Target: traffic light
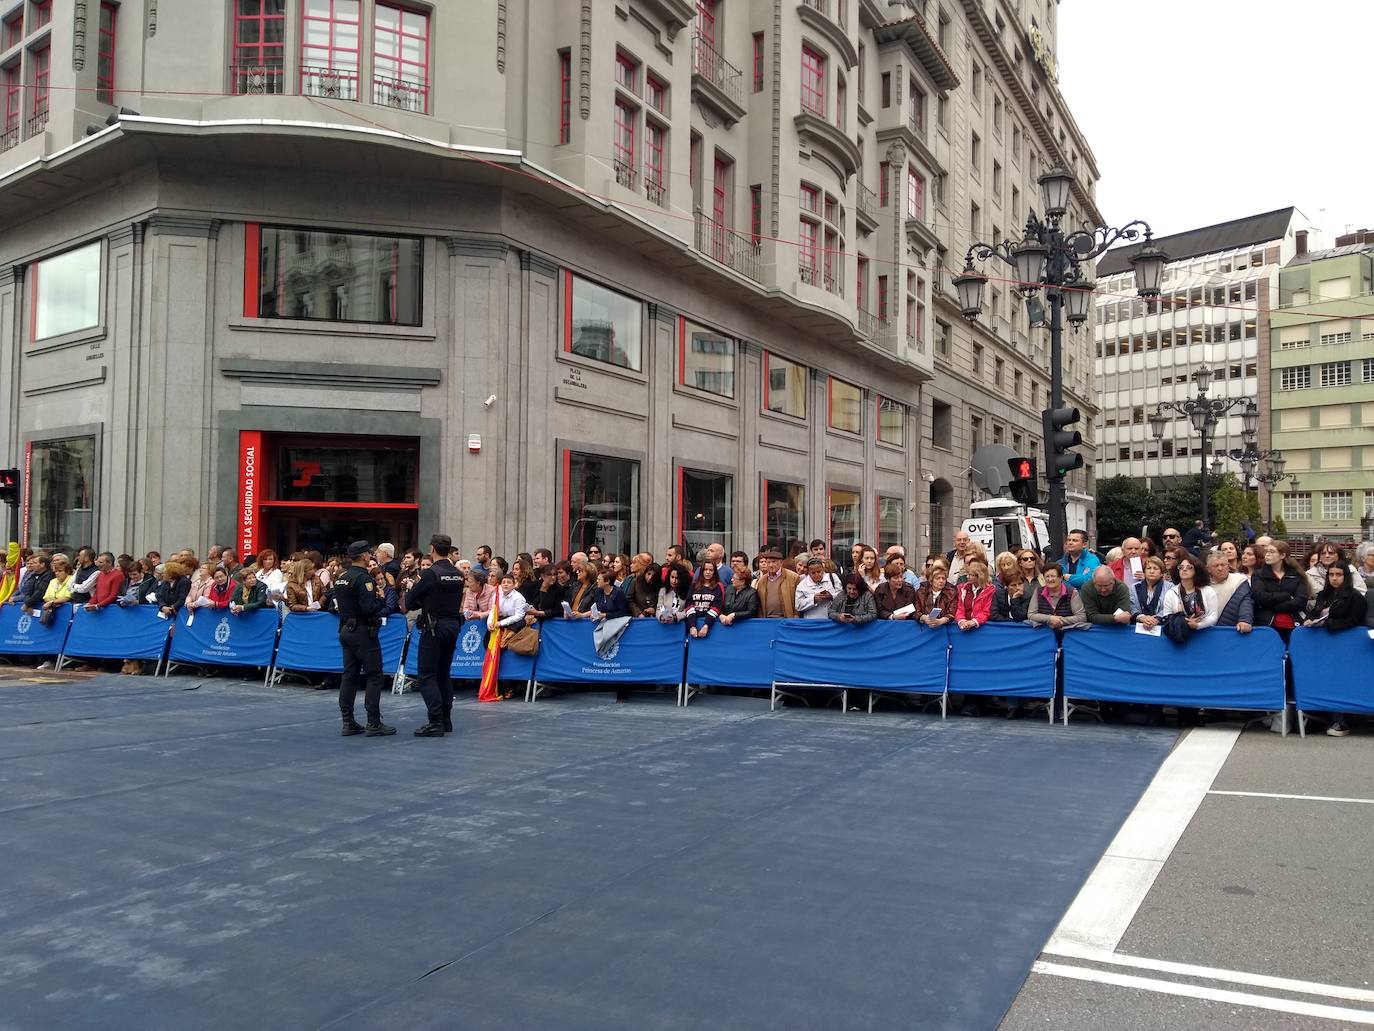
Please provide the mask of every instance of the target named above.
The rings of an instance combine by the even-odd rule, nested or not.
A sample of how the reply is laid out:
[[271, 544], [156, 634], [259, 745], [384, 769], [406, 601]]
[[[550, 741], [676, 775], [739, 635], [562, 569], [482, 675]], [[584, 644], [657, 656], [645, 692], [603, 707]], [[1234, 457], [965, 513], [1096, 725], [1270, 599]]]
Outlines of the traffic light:
[[1056, 478], [1083, 465], [1083, 454], [1068, 450], [1083, 443], [1080, 432], [1066, 428], [1079, 421], [1080, 415], [1078, 408], [1067, 407], [1046, 409], [1042, 414], [1042, 425], [1047, 471], [1047, 477]]
[[17, 506], [21, 503], [20, 482], [20, 470], [16, 468], [0, 470], [0, 500], [13, 506]]
[[1011, 475], [1010, 488], [1012, 498], [1022, 505], [1033, 506], [1038, 505], [1037, 472], [1035, 459], [1026, 457], [1014, 457], [1007, 460]]

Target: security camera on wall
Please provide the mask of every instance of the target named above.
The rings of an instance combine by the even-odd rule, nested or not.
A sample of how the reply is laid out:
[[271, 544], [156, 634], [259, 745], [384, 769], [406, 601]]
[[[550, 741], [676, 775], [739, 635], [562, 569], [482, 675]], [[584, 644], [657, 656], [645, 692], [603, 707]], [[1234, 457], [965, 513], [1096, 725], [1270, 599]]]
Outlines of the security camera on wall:
[[497, 394], [492, 394], [483, 402], [484, 406], [489, 408], [491, 406], [496, 402], [497, 398]]

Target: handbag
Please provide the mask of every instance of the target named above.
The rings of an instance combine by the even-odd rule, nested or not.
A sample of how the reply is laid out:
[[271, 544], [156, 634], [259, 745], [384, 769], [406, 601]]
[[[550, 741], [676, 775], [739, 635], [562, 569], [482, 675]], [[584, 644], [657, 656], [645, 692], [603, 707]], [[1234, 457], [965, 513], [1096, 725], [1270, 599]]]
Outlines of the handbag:
[[533, 656], [537, 654], [539, 647], [539, 630], [535, 627], [526, 626], [515, 632], [504, 634], [500, 646], [518, 654], [528, 656]]
[[1163, 634], [1175, 644], [1183, 644], [1191, 635], [1194, 629], [1188, 624], [1186, 615], [1181, 612], [1175, 612], [1165, 617], [1162, 623]]

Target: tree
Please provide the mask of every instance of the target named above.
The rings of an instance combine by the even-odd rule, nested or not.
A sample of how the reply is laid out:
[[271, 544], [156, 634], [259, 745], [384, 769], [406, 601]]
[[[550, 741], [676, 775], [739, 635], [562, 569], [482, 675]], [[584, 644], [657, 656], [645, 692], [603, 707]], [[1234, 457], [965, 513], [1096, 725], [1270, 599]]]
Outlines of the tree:
[[1200, 476], [1195, 474], [1181, 478], [1159, 496], [1158, 524], [1162, 528], [1172, 526], [1185, 533], [1201, 515], [1201, 493]]
[[1281, 515], [1275, 515], [1273, 521], [1271, 536], [1279, 538], [1286, 538], [1288, 533], [1286, 524]]
[[1114, 544], [1127, 537], [1139, 535], [1144, 525], [1154, 525], [1157, 505], [1155, 497], [1143, 484], [1127, 476], [1116, 476], [1097, 481], [1096, 514], [1099, 545]]
[[1246, 496], [1236, 475], [1228, 471], [1215, 481], [1210, 492], [1210, 514], [1212, 526], [1222, 537], [1237, 538], [1243, 536], [1241, 524], [1249, 516]]

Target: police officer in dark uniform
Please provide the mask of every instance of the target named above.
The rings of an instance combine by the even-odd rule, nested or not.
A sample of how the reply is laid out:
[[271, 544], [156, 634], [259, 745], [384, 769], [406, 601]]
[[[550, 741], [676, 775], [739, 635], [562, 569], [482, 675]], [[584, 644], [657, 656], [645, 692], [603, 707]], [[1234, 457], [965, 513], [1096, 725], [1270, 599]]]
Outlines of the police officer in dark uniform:
[[451, 665], [462, 622], [463, 574], [451, 563], [452, 541], [447, 534], [434, 534], [429, 549], [434, 564], [422, 573], [416, 585], [407, 593], [406, 608], [422, 610], [416, 626], [421, 630], [418, 660], [418, 685], [427, 707], [428, 721], [413, 732], [417, 737], [441, 737], [452, 732], [453, 689], [450, 675]]
[[[339, 634], [343, 657], [343, 672], [340, 684], [339, 703], [342, 716], [342, 735], [386, 736], [395, 734], [395, 728], [381, 722], [380, 701], [383, 684], [382, 655], [378, 637], [383, 600], [377, 593], [374, 579], [365, 568], [371, 552], [367, 541], [355, 541], [346, 549], [352, 563], [331, 585], [331, 595], [340, 620]], [[354, 704], [359, 681], [365, 679], [366, 728], [359, 725], [354, 718]]]

